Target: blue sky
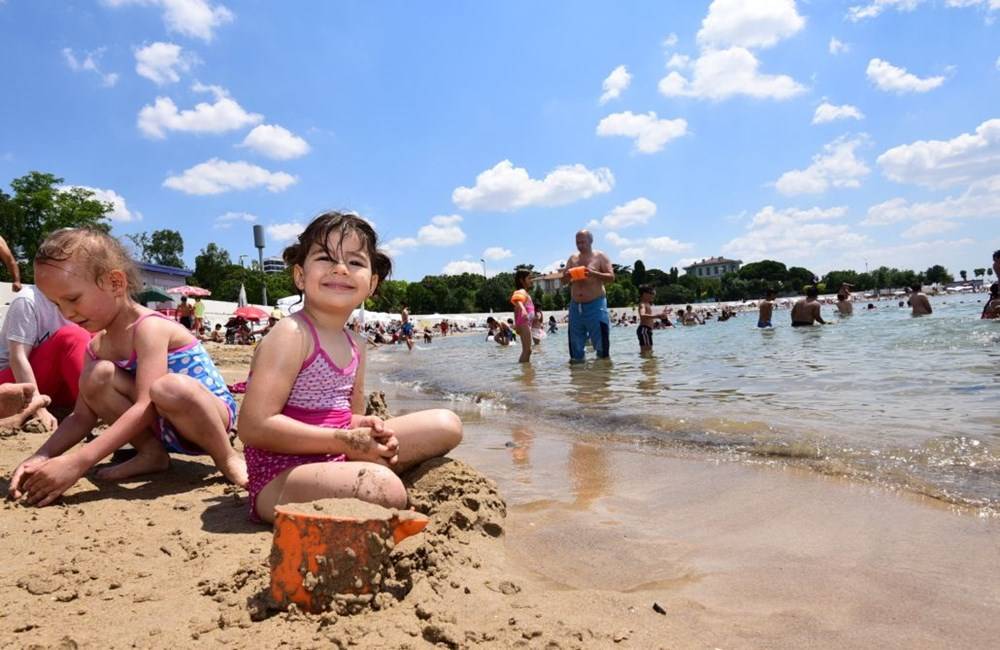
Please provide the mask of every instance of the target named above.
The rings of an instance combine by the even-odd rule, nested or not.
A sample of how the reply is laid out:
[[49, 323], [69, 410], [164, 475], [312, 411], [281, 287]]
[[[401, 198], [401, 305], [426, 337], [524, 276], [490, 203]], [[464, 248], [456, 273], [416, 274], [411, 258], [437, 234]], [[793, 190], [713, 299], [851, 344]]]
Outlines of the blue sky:
[[817, 271], [885, 265], [920, 269], [941, 262], [954, 271], [986, 266], [1000, 238], [991, 226], [1000, 209], [1000, 0], [715, 0], [711, 2], [300, 2], [188, 0], [106, 0], [51, 2], [0, 0], [0, 48], [4, 63], [5, 99], [0, 105], [0, 183], [35, 169], [49, 171], [115, 202], [115, 234], [170, 228], [182, 231], [188, 263], [211, 240], [238, 255], [253, 254], [251, 224], [268, 228], [268, 255], [275, 255], [319, 210], [354, 210], [372, 220], [394, 257], [397, 278], [411, 280], [445, 271], [501, 271], [523, 262], [550, 268], [571, 254], [575, 230], [590, 225], [598, 247], [620, 263], [667, 267], [718, 254], [750, 261], [771, 257]]

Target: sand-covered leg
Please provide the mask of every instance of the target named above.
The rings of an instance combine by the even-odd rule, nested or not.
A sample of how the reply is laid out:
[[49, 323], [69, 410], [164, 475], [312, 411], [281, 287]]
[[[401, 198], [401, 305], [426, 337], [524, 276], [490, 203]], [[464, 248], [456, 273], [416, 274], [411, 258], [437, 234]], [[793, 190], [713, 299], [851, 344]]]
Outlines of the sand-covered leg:
[[160, 415], [167, 420], [178, 434], [207, 452], [212, 458], [219, 471], [231, 482], [242, 487], [247, 486], [247, 470], [243, 457], [233, 449], [228, 437], [229, 411], [221, 399], [212, 394], [197, 380], [181, 374], [166, 374], [154, 382], [150, 390], [150, 396]]
[[302, 503], [327, 498], [353, 498], [391, 508], [404, 508], [407, 503], [406, 490], [398, 476], [390, 469], [375, 463], [346, 461], [309, 463], [291, 468], [280, 474], [259, 493], [256, 502], [257, 514], [265, 521], [272, 522], [274, 518], [274, 506], [286, 503]]
[[[87, 405], [101, 420], [110, 425], [135, 403], [135, 385], [133, 376], [109, 361], [102, 360], [90, 364], [85, 368], [81, 380], [80, 391]], [[122, 463], [97, 471], [97, 477], [103, 480], [121, 480], [132, 476], [162, 471], [169, 467], [170, 460], [168, 454], [150, 430], [146, 430], [134, 438], [130, 442], [137, 452], [136, 456]]]
[[386, 420], [385, 427], [394, 433], [399, 442], [398, 462], [391, 467], [397, 472], [402, 472], [428, 459], [445, 455], [461, 442], [463, 435], [463, 427], [460, 418], [453, 412], [447, 409], [431, 409], [404, 415]]

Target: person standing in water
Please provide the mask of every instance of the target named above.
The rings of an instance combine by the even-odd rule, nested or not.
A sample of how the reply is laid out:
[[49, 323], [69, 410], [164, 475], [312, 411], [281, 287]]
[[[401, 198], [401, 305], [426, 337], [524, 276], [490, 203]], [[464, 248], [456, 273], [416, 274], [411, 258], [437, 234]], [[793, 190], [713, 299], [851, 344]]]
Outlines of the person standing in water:
[[413, 350], [413, 324], [410, 320], [410, 316], [407, 303], [401, 304], [401, 310], [400, 314], [401, 318], [401, 337], [405, 342], [409, 350]]
[[814, 285], [808, 288], [806, 292], [806, 297], [799, 300], [794, 304], [791, 311], [792, 327], [812, 326], [816, 323], [826, 324], [821, 315], [821, 305], [818, 299], [818, 288]]
[[774, 305], [774, 301], [776, 297], [776, 292], [772, 287], [766, 291], [766, 298], [759, 304], [758, 328], [771, 328]]
[[851, 300], [850, 288], [853, 286], [847, 283], [842, 283], [837, 295], [837, 301], [836, 305], [840, 316], [849, 316], [853, 314], [853, 304]]
[[637, 329], [637, 337], [639, 342], [640, 352], [640, 356], [648, 356], [652, 354], [653, 344], [653, 332], [654, 318], [652, 308], [652, 303], [654, 296], [654, 289], [649, 285], [642, 285], [640, 288], [640, 301], [638, 310], [639, 318], [639, 325]]
[[912, 310], [910, 314], [914, 316], [931, 315], [933, 312], [928, 296], [922, 292], [922, 287], [921, 283], [917, 282], [910, 287], [912, 292], [909, 299], [909, 304]]
[[568, 339], [571, 362], [583, 362], [585, 341], [590, 338], [598, 358], [608, 358], [610, 354], [609, 347], [610, 318], [608, 312], [605, 285], [614, 282], [615, 278], [613, 267], [607, 255], [593, 248], [593, 236], [588, 230], [580, 230], [575, 238], [578, 253], [571, 255], [564, 270], [562, 279], [563, 283], [571, 283], [569, 312]]

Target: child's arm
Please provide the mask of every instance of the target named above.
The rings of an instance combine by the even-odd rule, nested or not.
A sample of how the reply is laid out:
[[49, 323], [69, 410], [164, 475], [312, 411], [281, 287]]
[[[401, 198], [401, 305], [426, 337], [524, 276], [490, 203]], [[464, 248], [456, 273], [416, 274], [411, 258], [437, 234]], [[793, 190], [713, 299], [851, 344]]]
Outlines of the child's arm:
[[20, 499], [24, 494], [21, 483], [32, 475], [43, 463], [64, 453], [85, 437], [97, 423], [98, 418], [85, 403], [82, 395], [79, 395], [73, 411], [58, 427], [42, 446], [16, 468], [10, 482], [8, 494], [11, 499]]
[[[247, 393], [239, 415], [238, 434], [244, 444], [279, 453], [290, 454], [347, 454], [351, 459], [376, 461], [382, 457], [387, 461], [396, 454], [395, 448], [391, 449], [377, 440], [380, 436], [367, 427], [344, 429], [324, 428], [303, 423], [281, 414], [304, 360], [310, 352], [309, 336], [297, 320], [289, 318], [279, 322], [268, 336], [258, 344], [251, 366], [252, 380], [248, 382]], [[352, 411], [355, 407], [355, 398], [352, 394]]]
[[[40, 506], [48, 505], [74, 484], [93, 466], [151, 426], [156, 413], [150, 397], [150, 389], [153, 383], [167, 372], [167, 352], [170, 336], [169, 326], [153, 322], [133, 333], [137, 362], [135, 389], [135, 402], [95, 440], [69, 452], [50, 459], [25, 471], [29, 475], [23, 482], [23, 491], [30, 494], [28, 502]], [[60, 441], [69, 443], [73, 435], [68, 434]], [[79, 431], [74, 429], [71, 434], [76, 435]]]

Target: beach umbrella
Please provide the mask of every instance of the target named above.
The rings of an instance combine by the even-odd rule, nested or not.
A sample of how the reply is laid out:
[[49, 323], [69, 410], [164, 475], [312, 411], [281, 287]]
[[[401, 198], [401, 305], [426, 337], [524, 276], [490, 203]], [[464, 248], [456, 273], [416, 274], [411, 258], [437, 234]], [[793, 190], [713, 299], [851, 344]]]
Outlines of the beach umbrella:
[[251, 305], [247, 305], [236, 309], [233, 315], [241, 317], [247, 320], [257, 321], [265, 319], [268, 317], [268, 313], [261, 309]]
[[136, 301], [142, 304], [145, 304], [153, 302], [163, 302], [172, 301], [173, 297], [165, 292], [161, 289], [156, 287], [148, 287], [135, 296]]
[[245, 307], [248, 303], [245, 287], [243, 283], [241, 283], [240, 291], [239, 291], [237, 303], [238, 307]]
[[211, 291], [203, 288], [186, 285], [181, 285], [183, 286], [174, 287], [167, 289], [167, 293], [183, 295], [184, 296], [197, 296], [206, 297], [211, 295]]

